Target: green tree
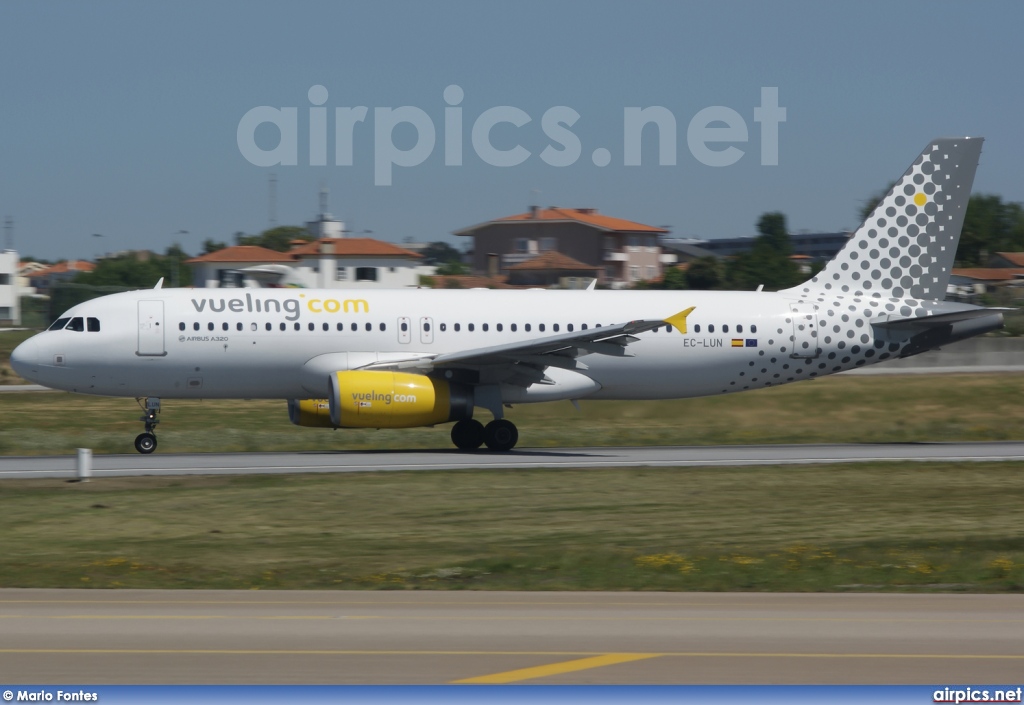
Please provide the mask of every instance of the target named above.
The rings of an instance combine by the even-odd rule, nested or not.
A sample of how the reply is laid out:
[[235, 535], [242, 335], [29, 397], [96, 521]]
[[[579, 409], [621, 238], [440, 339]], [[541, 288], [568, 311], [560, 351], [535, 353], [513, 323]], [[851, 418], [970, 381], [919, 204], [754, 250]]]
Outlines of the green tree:
[[762, 285], [769, 290], [776, 290], [788, 288], [798, 284], [803, 280], [798, 267], [790, 258], [792, 251], [784, 214], [776, 212], [762, 214], [757, 226], [760, 235], [755, 239], [751, 250], [733, 257], [726, 265], [726, 280], [729, 288], [741, 290], [752, 290]]
[[449, 244], [445, 242], [438, 241], [429, 243], [422, 251], [423, 259], [423, 263], [427, 265], [440, 265], [452, 262], [462, 262], [462, 256], [460, 252]]
[[721, 263], [715, 256], [708, 256], [692, 261], [684, 274], [684, 288], [696, 290], [712, 290], [720, 287], [722, 283]]
[[294, 240], [313, 241], [313, 237], [305, 228], [298, 226], [280, 226], [264, 231], [258, 235], [247, 235], [240, 233], [236, 233], [236, 240], [237, 244], [263, 247], [281, 252], [286, 252], [291, 249]]
[[677, 267], [673, 266], [665, 269], [663, 275], [659, 288], [670, 290], [681, 290], [689, 288], [687, 285], [686, 274]]
[[469, 268], [460, 261], [448, 261], [437, 267], [436, 274], [439, 275], [464, 275], [469, 274]]
[[1019, 202], [1003, 202], [1000, 196], [977, 194], [971, 197], [966, 212], [957, 254], [957, 263], [963, 266], [986, 266], [989, 258], [993, 253], [1001, 251], [1021, 251], [1024, 247], [1024, 210]]
[[223, 242], [219, 242], [208, 238], [203, 241], [202, 246], [204, 254], [209, 254], [226, 248], [227, 244]]

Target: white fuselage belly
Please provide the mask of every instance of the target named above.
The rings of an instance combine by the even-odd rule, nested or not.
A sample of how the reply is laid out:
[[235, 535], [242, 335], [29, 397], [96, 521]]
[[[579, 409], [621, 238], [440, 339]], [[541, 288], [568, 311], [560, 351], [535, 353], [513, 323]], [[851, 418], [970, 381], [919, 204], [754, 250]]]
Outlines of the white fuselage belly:
[[[309, 398], [326, 390], [303, 369], [306, 362], [321, 355], [338, 354], [338, 369], [357, 368], [377, 361], [459, 351], [534, 339], [574, 330], [668, 316], [692, 306], [686, 333], [662, 329], [637, 335], [641, 339], [628, 346], [629, 358], [592, 354], [579, 358], [588, 368], [581, 372], [601, 385], [588, 399], [658, 399], [702, 396], [794, 381], [835, 371], [818, 365], [834, 350], [823, 344], [816, 360], [791, 359], [793, 328], [790, 300], [774, 293], [734, 292], [678, 292], [434, 290], [375, 291], [232, 289], [170, 289], [132, 292], [80, 305], [102, 321], [101, 333], [56, 331], [39, 336], [40, 356], [49, 386], [97, 395], [179, 398]], [[139, 301], [163, 301], [163, 354], [140, 355]], [[57, 355], [63, 355], [63, 365], [46, 364]], [[773, 369], [762, 367], [772, 358]]]

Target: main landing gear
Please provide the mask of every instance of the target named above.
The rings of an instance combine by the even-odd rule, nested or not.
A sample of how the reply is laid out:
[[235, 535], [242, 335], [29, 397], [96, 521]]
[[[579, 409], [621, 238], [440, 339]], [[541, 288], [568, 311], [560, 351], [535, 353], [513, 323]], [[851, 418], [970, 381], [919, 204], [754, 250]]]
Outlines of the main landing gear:
[[518, 441], [518, 430], [513, 423], [505, 419], [495, 419], [485, 426], [475, 419], [463, 419], [454, 425], [451, 432], [452, 441], [460, 450], [475, 450], [485, 443], [491, 451], [505, 452], [512, 449]]
[[142, 454], [149, 454], [155, 451], [157, 444], [157, 439], [154, 431], [156, 426], [159, 422], [157, 416], [160, 410], [160, 399], [147, 397], [143, 406], [142, 400], [137, 400], [144, 410], [145, 415], [139, 418], [145, 425], [145, 432], [137, 436], [134, 443], [137, 451]]

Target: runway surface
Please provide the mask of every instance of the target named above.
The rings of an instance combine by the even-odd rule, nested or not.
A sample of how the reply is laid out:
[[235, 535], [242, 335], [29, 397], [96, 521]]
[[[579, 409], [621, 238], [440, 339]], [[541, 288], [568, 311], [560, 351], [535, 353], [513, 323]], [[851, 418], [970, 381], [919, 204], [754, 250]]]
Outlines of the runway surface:
[[759, 593], [635, 593], [134, 591], [0, 590], [0, 674], [24, 683], [138, 684], [293, 683], [374, 684], [499, 683], [576, 684], [663, 684], [1020, 683], [1024, 668], [1024, 595], [763, 594]]
[[[650, 467], [723, 466], [891, 461], [940, 461], [963, 462], [1024, 460], [1024, 442], [987, 442], [983, 443], [929, 443], [673, 447], [634, 447], [533, 449], [525, 448], [508, 453], [462, 452], [454, 450], [414, 451], [352, 451], [283, 453], [197, 454], [109, 455], [92, 457], [92, 476], [265, 474], [307, 472], [351, 472], [413, 470], [556, 468], [561, 467]], [[76, 470], [76, 456], [0, 457], [0, 478], [18, 479], [39, 478], [74, 478]]]

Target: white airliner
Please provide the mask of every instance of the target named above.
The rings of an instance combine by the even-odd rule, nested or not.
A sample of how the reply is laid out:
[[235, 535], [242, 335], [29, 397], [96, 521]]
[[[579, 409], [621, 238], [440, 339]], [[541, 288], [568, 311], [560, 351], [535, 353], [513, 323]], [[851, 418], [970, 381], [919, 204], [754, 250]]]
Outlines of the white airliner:
[[[511, 450], [518, 440], [518, 429], [502, 415], [507, 405], [554, 400], [607, 399], [632, 400], [680, 398], [741, 392], [815, 378], [919, 352], [1002, 327], [1000, 311], [943, 301], [983, 140], [964, 137], [932, 141], [832, 261], [814, 279], [780, 292], [404, 290], [156, 289], [114, 294], [77, 305], [12, 353], [12, 366], [23, 377], [46, 386], [79, 393], [144, 399], [145, 431], [134, 440], [139, 453], [153, 452], [161, 398], [287, 399], [290, 419], [298, 425], [334, 428], [402, 428], [455, 422], [450, 437], [460, 449]], [[472, 417], [478, 407], [494, 416], [486, 426]]]

